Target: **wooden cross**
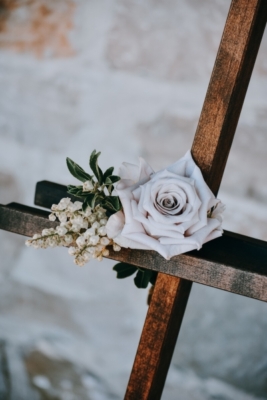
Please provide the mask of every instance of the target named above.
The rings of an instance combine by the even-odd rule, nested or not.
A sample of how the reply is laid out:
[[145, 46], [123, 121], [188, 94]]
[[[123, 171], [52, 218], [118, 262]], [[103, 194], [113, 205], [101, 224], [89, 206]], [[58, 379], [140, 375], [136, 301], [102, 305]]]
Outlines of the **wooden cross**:
[[[192, 281], [260, 300], [267, 301], [267, 243], [237, 234], [225, 232], [223, 237], [204, 245], [203, 249], [177, 256], [166, 262], [157, 252], [123, 249], [118, 253], [111, 250], [109, 258], [156, 271], [158, 275], [125, 396], [125, 400], [156, 400], [160, 399], [192, 285]], [[218, 191], [253, 68], [267, 19], [267, 0], [233, 0], [229, 12], [194, 140], [192, 147], [192, 155], [197, 165], [201, 168], [204, 178], [215, 195]], [[28, 236], [48, 227], [55, 227], [57, 224], [48, 220], [48, 212], [14, 203], [0, 207], [0, 228], [6, 230]], [[47, 208], [66, 196], [66, 186], [44, 181], [38, 183], [36, 189], [35, 204]]]

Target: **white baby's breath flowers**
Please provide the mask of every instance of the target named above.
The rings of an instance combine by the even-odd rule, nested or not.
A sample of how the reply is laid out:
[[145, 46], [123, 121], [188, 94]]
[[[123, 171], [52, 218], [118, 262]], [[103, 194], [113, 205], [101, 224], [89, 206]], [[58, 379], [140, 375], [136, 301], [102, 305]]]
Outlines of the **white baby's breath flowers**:
[[83, 184], [83, 190], [84, 192], [91, 191], [95, 188], [94, 187], [93, 183], [89, 180], [87, 182], [86, 180]]
[[107, 237], [106, 225], [108, 220], [105, 209], [99, 206], [94, 209], [87, 207], [85, 211], [82, 210], [82, 202], [78, 201], [73, 203], [70, 198], [63, 198], [57, 205], [53, 204], [51, 208], [52, 212], [49, 216], [49, 221], [56, 221], [57, 218], [61, 223], [55, 228], [46, 228], [42, 230], [42, 234], [35, 234], [32, 239], [26, 240], [26, 245], [37, 249], [42, 248], [61, 246], [69, 247], [68, 253], [74, 257], [74, 263], [81, 267], [91, 259], [95, 259], [101, 261], [103, 257], [109, 256], [109, 251], [106, 247], [112, 244], [114, 251], [119, 251], [120, 247]]

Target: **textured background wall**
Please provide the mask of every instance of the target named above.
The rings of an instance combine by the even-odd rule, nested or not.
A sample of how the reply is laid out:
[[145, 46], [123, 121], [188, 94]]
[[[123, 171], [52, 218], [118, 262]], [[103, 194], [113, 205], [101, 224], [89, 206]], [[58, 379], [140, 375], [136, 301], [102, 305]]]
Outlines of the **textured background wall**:
[[[117, 166], [123, 161], [134, 162], [140, 154], [157, 170], [179, 159], [191, 145], [229, 6], [230, 0], [165, 0], [90, 0], [1, 0], [0, 8], [0, 203], [15, 201], [32, 205], [35, 183], [44, 179], [65, 183], [75, 183], [66, 168], [65, 157], [69, 156], [86, 168], [90, 152], [95, 148], [102, 151], [102, 167]], [[85, 400], [122, 399], [146, 312], [146, 291], [136, 289], [131, 280], [117, 281], [112, 270], [113, 262], [91, 263], [81, 269], [74, 265], [64, 249], [36, 251], [24, 247], [24, 238], [0, 231], [1, 264], [0, 269], [0, 398], [16, 400], [40, 399]], [[267, 398], [267, 307], [264, 303], [194, 284], [163, 398], [169, 400], [181, 399], [186, 400], [242, 400]], [[267, 126], [267, 63], [266, 59], [267, 41], [265, 35], [249, 89], [219, 196], [227, 205], [224, 228], [267, 240], [266, 130]]]

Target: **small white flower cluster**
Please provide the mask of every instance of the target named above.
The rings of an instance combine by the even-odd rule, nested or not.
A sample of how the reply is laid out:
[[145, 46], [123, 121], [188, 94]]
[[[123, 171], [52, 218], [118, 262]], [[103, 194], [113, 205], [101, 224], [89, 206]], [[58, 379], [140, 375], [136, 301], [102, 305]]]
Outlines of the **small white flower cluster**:
[[82, 202], [77, 201], [72, 203], [70, 198], [62, 198], [58, 205], [54, 204], [51, 208], [52, 212], [49, 216], [49, 220], [54, 221], [58, 218], [60, 225], [55, 228], [44, 229], [41, 234], [35, 234], [32, 239], [26, 240], [26, 245], [36, 248], [43, 248], [61, 246], [65, 246], [69, 247], [69, 254], [74, 256], [74, 263], [80, 266], [82, 266], [92, 258], [101, 261], [104, 256], [109, 256], [109, 250], [105, 247], [112, 244], [114, 251], [120, 251], [122, 248], [107, 237], [106, 227], [107, 221], [106, 210], [98, 206], [93, 210], [89, 207], [84, 211], [82, 211]]

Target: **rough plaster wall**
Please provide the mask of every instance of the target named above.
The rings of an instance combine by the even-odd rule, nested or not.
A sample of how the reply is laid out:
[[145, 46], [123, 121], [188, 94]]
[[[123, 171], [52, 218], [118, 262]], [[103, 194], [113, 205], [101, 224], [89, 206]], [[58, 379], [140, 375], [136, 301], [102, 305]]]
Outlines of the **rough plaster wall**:
[[[32, 205], [35, 181], [46, 179], [63, 183], [74, 183], [65, 166], [65, 157], [69, 156], [86, 167], [89, 153], [95, 148], [102, 150], [102, 167], [117, 166], [123, 161], [135, 162], [138, 155], [145, 157], [156, 170], [180, 158], [191, 145], [230, 1], [215, 1], [99, 0], [15, 1], [1, 0], [0, 8], [0, 203], [16, 201]], [[113, 262], [93, 263], [81, 269], [76, 268], [63, 248], [37, 252], [24, 247], [24, 238], [0, 231], [1, 268], [0, 274], [0, 398], [29, 399], [114, 399], [122, 398], [130, 371], [146, 311], [146, 292], [136, 289], [131, 280], [117, 281], [112, 270]], [[194, 284], [163, 398], [167, 400], [177, 399], [177, 392], [182, 400], [223, 399], [247, 400], [267, 397], [266, 331], [267, 327], [266, 304]], [[267, 240], [266, 179], [266, 78], [267, 72], [266, 53], [267, 41], [265, 36], [260, 51], [225, 174], [220, 197], [227, 205], [225, 228]]]

